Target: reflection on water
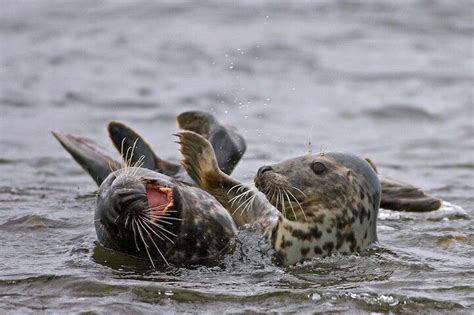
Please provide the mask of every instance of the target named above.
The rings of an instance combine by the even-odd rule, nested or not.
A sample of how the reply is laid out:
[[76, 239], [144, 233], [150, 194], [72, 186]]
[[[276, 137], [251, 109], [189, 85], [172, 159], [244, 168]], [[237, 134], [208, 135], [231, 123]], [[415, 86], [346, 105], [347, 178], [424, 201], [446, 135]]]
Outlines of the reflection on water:
[[[0, 310], [24, 312], [158, 312], [162, 313], [203, 312], [312, 312], [361, 310], [379, 312], [467, 312], [474, 307], [474, 271], [473, 189], [474, 141], [472, 1], [400, 1], [366, 2], [319, 1], [310, 3], [192, 2], [77, 1], [64, 3], [50, 0], [35, 2], [2, 2], [0, 72]], [[313, 151], [344, 150], [371, 157], [382, 173], [423, 187], [428, 191], [464, 208], [447, 207], [441, 212], [426, 214], [380, 212], [378, 246], [361, 255], [328, 257], [285, 268], [276, 265], [263, 238], [251, 230], [239, 233], [232, 250], [215, 266], [164, 266], [153, 271], [145, 260], [112, 252], [97, 244], [93, 223], [95, 185], [52, 138], [49, 130], [60, 130], [88, 136], [113, 152], [106, 136], [105, 124], [111, 119], [123, 120], [145, 136], [159, 155], [167, 159], [180, 158], [172, 135], [177, 129], [174, 119], [177, 113], [191, 109], [209, 110], [221, 120], [238, 127], [248, 141], [248, 151], [234, 173], [237, 178], [250, 181], [255, 170], [262, 165], [305, 153], [310, 139]]]

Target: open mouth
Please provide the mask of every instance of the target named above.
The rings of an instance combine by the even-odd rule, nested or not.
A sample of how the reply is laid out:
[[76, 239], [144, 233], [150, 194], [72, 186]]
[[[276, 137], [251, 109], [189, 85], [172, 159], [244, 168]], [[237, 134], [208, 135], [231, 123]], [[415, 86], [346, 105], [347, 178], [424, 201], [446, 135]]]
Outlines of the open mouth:
[[161, 186], [154, 184], [145, 184], [148, 206], [150, 210], [150, 218], [152, 222], [160, 221], [158, 220], [167, 215], [167, 211], [173, 206], [173, 198], [172, 189], [168, 187]]

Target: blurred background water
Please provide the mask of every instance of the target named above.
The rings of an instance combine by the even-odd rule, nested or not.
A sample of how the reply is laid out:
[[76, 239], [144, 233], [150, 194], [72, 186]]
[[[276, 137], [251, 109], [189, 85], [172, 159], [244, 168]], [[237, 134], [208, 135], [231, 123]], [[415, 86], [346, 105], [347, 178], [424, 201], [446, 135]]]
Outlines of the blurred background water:
[[[310, 2], [212, 1], [2, 1], [0, 15], [0, 307], [3, 311], [60, 313], [81, 312], [320, 312], [329, 311], [454, 312], [467, 313], [474, 309], [474, 193], [474, 24], [474, 1], [314, 1]], [[271, 262], [265, 242], [251, 231], [244, 231], [235, 239], [235, 250], [217, 266], [169, 267], [151, 271], [147, 262], [110, 252], [95, 243], [93, 182], [48, 133], [52, 128], [93, 138], [113, 152], [106, 135], [106, 123], [113, 119], [124, 121], [142, 134], [162, 157], [177, 160], [179, 156], [172, 134], [176, 132], [175, 115], [190, 108], [211, 112], [221, 121], [237, 126], [248, 141], [248, 152], [233, 174], [238, 178], [249, 182], [259, 166], [303, 154], [311, 140], [313, 151], [345, 150], [373, 158], [381, 173], [421, 186], [430, 193], [463, 207], [465, 211], [420, 215], [382, 211], [379, 223], [380, 247], [359, 255], [318, 259], [286, 269]]]

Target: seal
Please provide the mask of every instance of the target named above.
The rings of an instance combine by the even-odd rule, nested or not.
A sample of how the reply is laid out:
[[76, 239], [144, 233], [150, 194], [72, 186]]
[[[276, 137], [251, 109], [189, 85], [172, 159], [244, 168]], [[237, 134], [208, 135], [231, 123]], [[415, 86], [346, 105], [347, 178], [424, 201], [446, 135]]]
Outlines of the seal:
[[361, 251], [366, 249], [377, 240], [376, 223], [381, 197], [381, 187], [377, 174], [367, 161], [351, 154], [343, 153], [329, 153], [303, 156], [287, 160], [271, 166], [263, 166], [258, 170], [255, 180], [257, 191], [225, 174], [219, 169], [212, 145], [200, 135], [189, 131], [184, 131], [178, 134], [183, 158], [182, 163], [190, 176], [205, 190], [215, 197], [231, 213], [234, 220], [238, 225], [255, 224], [261, 228], [275, 250], [277, 256], [284, 265], [290, 265], [319, 256], [330, 255], [337, 252], [347, 254]]
[[147, 257], [155, 268], [154, 260], [158, 260], [167, 264], [171, 262], [187, 264], [191, 263], [214, 262], [228, 247], [229, 241], [234, 237], [237, 230], [232, 218], [227, 211], [212, 196], [200, 189], [181, 182], [163, 174], [144, 168], [128, 167], [113, 172], [102, 182], [98, 190], [95, 214], [95, 226], [98, 239], [101, 244], [108, 248], [131, 255]]
[[[226, 209], [211, 195], [195, 186], [195, 182], [189, 177], [182, 166], [159, 158], [145, 141], [134, 130], [122, 123], [114, 121], [108, 127], [110, 138], [122, 156], [124, 162], [120, 163], [109, 155], [91, 139], [74, 135], [52, 132], [56, 138], [71, 155], [90, 175], [99, 186], [95, 214], [95, 228], [99, 242], [106, 247], [127, 254], [147, 257], [155, 268], [155, 259], [167, 263], [188, 263], [215, 262], [218, 256], [228, 248], [229, 241], [234, 237], [237, 230], [234, 221]], [[245, 140], [234, 129], [220, 125], [212, 115], [196, 111], [184, 113], [178, 116], [178, 125], [182, 128], [189, 128], [203, 133], [215, 147], [219, 157], [219, 171], [230, 173], [239, 161], [246, 148]]]

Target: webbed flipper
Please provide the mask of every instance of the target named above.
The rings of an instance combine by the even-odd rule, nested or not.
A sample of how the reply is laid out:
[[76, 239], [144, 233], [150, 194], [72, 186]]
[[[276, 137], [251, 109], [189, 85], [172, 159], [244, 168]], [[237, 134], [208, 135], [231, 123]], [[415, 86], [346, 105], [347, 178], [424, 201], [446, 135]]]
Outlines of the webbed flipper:
[[442, 204], [442, 200], [438, 198], [430, 196], [420, 189], [411, 185], [379, 175], [379, 179], [382, 187], [382, 194], [380, 207], [384, 209], [401, 211], [418, 212], [426, 212], [436, 210], [440, 208]]
[[95, 143], [90, 139], [69, 134], [64, 134], [56, 131], [52, 131], [53, 135], [70, 154], [79, 165], [90, 174], [90, 175], [99, 186], [110, 173], [122, 167], [121, 164], [112, 158], [106, 153]]
[[181, 163], [188, 173], [199, 185], [203, 189], [212, 195], [229, 211], [237, 225], [241, 225], [249, 223], [260, 223], [264, 228], [273, 223], [279, 214], [262, 193], [252, 189], [246, 185], [234, 179], [219, 169], [219, 168], [214, 150], [210, 142], [202, 136], [192, 131], [184, 131], [178, 134], [183, 159]]
[[135, 165], [139, 162], [142, 167], [157, 171], [168, 176], [174, 176], [180, 171], [181, 167], [179, 164], [167, 161], [158, 157], [144, 139], [132, 129], [123, 123], [116, 121], [111, 121], [108, 126], [109, 135], [114, 145], [129, 165]]
[[[442, 206], [442, 200], [438, 198], [427, 195], [424, 191], [417, 187], [400, 181], [388, 178], [379, 174], [378, 175], [382, 189], [381, 203], [380, 207], [384, 209], [390, 210], [414, 212], [427, 212], [437, 210]], [[378, 173], [377, 169], [373, 161], [366, 157], [366, 161], [372, 166], [376, 173]]]
[[184, 130], [192, 131], [200, 135], [209, 141], [214, 150], [218, 166], [225, 174], [230, 175], [242, 157], [246, 150], [246, 143], [244, 139], [234, 128], [221, 125], [211, 114], [199, 111], [188, 111], [178, 115], [177, 120], [179, 127]]

